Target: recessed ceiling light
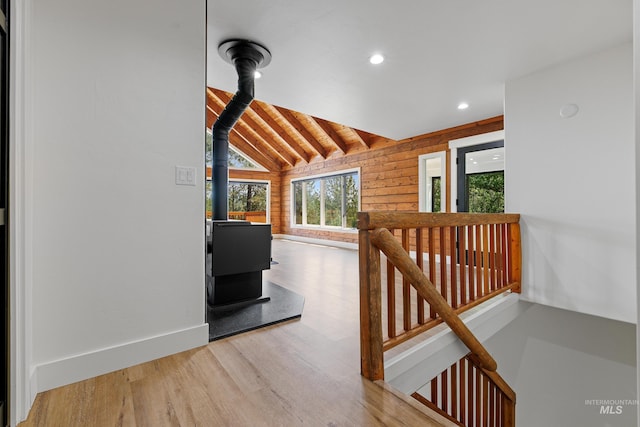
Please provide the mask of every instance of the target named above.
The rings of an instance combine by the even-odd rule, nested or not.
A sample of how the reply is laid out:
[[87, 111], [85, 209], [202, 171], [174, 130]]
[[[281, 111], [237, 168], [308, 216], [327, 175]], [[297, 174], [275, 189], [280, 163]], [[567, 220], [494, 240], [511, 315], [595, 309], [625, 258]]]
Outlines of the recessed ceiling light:
[[261, 78], [262, 76], [261, 72], [256, 70], [255, 72], [254, 70], [254, 78], [257, 79]]
[[461, 102], [460, 105], [459, 103], [457, 108], [460, 110], [463, 110], [468, 108], [469, 106], [469, 104], [465, 102]]
[[376, 65], [381, 64], [384, 60], [384, 59], [383, 55], [379, 54], [374, 54], [369, 58], [369, 62], [372, 64]]

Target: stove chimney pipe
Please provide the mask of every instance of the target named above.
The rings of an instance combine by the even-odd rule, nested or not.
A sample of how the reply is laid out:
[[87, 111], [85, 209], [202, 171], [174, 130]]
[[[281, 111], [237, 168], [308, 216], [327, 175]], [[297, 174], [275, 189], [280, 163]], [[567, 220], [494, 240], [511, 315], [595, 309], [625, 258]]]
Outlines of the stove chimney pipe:
[[256, 70], [269, 64], [271, 60], [271, 54], [266, 48], [254, 42], [246, 40], [228, 40], [219, 45], [218, 50], [223, 59], [235, 66], [238, 76], [238, 89], [236, 93], [220, 115], [212, 127], [213, 143], [213, 165], [212, 170], [213, 192], [212, 196], [214, 220], [228, 220], [228, 168], [229, 146], [229, 133], [254, 98], [254, 79]]

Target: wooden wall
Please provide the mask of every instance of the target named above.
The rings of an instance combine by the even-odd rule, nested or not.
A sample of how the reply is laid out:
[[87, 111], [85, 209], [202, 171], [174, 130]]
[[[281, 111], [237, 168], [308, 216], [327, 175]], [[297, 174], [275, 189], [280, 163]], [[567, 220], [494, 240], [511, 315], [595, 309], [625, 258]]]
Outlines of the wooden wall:
[[[333, 158], [292, 168], [281, 172], [280, 187], [280, 195], [276, 194], [274, 180], [272, 190], [272, 198], [279, 199], [281, 216], [276, 226], [275, 209], [272, 208], [272, 219], [274, 234], [282, 234], [334, 240], [357, 243], [357, 232], [341, 232], [319, 229], [292, 227], [290, 218], [291, 186], [292, 179], [340, 171], [346, 169], [361, 168], [361, 210], [418, 211], [418, 157], [424, 154], [441, 151], [447, 151], [447, 184], [450, 184], [450, 175], [448, 143], [451, 140], [503, 129], [503, 116], [498, 116], [490, 119], [411, 138], [378, 149], [374, 149], [343, 157]], [[451, 192], [447, 189], [447, 199]], [[447, 208], [451, 205], [448, 199]]]

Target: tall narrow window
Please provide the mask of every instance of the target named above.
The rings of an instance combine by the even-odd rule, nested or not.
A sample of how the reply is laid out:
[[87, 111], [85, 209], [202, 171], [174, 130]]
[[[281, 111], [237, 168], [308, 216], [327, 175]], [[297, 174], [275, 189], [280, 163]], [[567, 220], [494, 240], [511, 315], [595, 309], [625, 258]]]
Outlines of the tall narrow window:
[[445, 212], [446, 190], [446, 153], [442, 151], [419, 156], [418, 162], [419, 164], [419, 208], [421, 212]]
[[431, 176], [431, 190], [432, 188], [431, 197], [431, 212], [441, 212], [441, 176]]
[[352, 229], [357, 226], [357, 213], [359, 209], [359, 172], [349, 172], [339, 174], [305, 179], [292, 182], [292, 193], [293, 197], [292, 208], [292, 221], [294, 225]]

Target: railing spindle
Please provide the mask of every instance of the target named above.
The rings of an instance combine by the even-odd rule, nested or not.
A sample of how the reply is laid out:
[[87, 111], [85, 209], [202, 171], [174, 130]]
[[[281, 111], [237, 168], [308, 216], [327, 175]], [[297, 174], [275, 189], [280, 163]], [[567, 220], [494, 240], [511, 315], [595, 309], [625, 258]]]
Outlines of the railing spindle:
[[468, 237], [467, 244], [467, 250], [465, 256], [465, 264], [467, 265], [469, 282], [469, 298], [471, 302], [476, 299], [475, 275], [474, 264], [474, 257], [475, 259], [474, 250], [474, 226], [470, 224], [467, 228]]
[[[424, 271], [424, 258], [423, 239], [422, 228], [416, 228], [416, 263], [421, 270]], [[425, 324], [425, 301], [419, 294], [417, 297], [417, 320], [419, 324]]]
[[[435, 235], [435, 230], [432, 228], [428, 228], [429, 246], [429, 279], [434, 285], [436, 282], [436, 272]], [[435, 319], [436, 317], [436, 313], [434, 309], [430, 303], [430, 318]]]
[[475, 228], [476, 233], [475, 250], [475, 258], [474, 262], [476, 274], [476, 297], [480, 297], [483, 293], [482, 270], [482, 252], [481, 248], [482, 240], [482, 235], [481, 233], [482, 225], [476, 225]]
[[465, 226], [458, 226], [458, 234], [459, 238], [458, 243], [458, 261], [459, 267], [460, 289], [460, 304], [464, 306], [467, 302], [466, 279], [466, 264], [465, 260], [466, 244], [466, 238], [465, 231], [467, 227]]
[[467, 411], [469, 420], [467, 425], [471, 426], [474, 424], [475, 416], [475, 397], [474, 378], [475, 378], [473, 365], [469, 361], [465, 359], [467, 364], [468, 379], [467, 388], [468, 393], [467, 406]]
[[445, 300], [449, 301], [447, 294], [448, 288], [447, 284], [446, 253], [446, 235], [444, 227], [439, 227], [439, 248], [440, 270], [440, 293]]
[[439, 399], [438, 388], [438, 382], [439, 376], [437, 376], [432, 379], [431, 384], [431, 400], [434, 405], [438, 406]]
[[475, 367], [474, 368], [475, 395], [474, 416], [476, 424], [476, 427], [482, 427], [482, 379], [480, 375], [480, 370]]
[[[403, 275], [402, 282], [403, 308], [403, 325], [404, 331], [409, 331], [411, 328], [411, 284], [407, 277]], [[408, 255], [410, 251], [410, 238], [408, 229], [402, 229], [402, 245]]]
[[449, 401], [450, 403], [449, 394], [449, 383], [450, 377], [448, 369], [445, 369], [441, 374], [441, 380], [442, 378], [441, 385], [441, 409], [449, 415]]
[[459, 390], [457, 387], [457, 376], [458, 362], [455, 363], [450, 366], [451, 374], [451, 379], [450, 383], [451, 387], [450, 396], [451, 404], [450, 415], [454, 418], [458, 419], [458, 402]]
[[490, 293], [489, 272], [490, 274], [489, 255], [489, 244], [488, 231], [489, 225], [484, 224], [480, 227], [482, 227], [482, 255], [483, 277], [483, 286], [484, 294]]
[[457, 270], [456, 265], [456, 227], [449, 227], [450, 233], [449, 237], [450, 255], [450, 268], [451, 276], [450, 280], [451, 286], [451, 305], [454, 309], [458, 307], [458, 281], [456, 271]]
[[488, 225], [489, 229], [489, 256], [490, 278], [490, 290], [493, 291], [497, 289], [496, 278], [496, 252], [495, 229], [495, 225], [493, 224]]

